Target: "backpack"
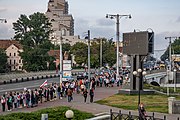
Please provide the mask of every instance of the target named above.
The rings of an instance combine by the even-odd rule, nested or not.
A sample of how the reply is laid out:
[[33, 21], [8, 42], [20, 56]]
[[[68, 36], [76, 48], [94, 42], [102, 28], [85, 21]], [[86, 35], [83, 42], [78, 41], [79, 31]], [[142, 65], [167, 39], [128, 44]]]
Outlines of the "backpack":
[[3, 96], [1, 99], [1, 103], [5, 103], [6, 101], [6, 100]]

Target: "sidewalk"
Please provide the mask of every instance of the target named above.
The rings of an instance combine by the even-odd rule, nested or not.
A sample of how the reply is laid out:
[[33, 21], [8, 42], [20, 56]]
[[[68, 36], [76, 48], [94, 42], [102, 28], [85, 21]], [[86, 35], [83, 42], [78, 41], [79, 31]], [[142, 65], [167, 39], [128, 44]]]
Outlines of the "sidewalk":
[[[62, 100], [57, 100], [49, 102], [43, 102], [43, 103], [38, 105], [38, 107], [30, 108], [25, 108], [19, 109], [9, 112], [3, 112], [5, 113], [0, 112], [0, 116], [1, 115], [18, 112], [28, 112], [37, 111], [37, 110], [51, 107], [60, 106], [68, 106], [78, 110], [88, 112], [93, 114], [104, 113], [104, 112], [109, 113], [110, 109], [111, 109], [116, 112], [118, 112], [120, 110], [123, 112], [121, 113], [128, 114], [129, 112], [129, 110], [125, 110], [117, 108], [104, 105], [100, 105], [95, 103], [90, 103], [89, 100], [89, 95], [87, 101], [87, 103], [84, 103], [83, 100], [83, 96], [80, 94], [75, 94], [77, 93], [73, 94], [73, 101], [70, 103], [67, 102], [67, 98], [63, 98]], [[102, 87], [104, 88], [96, 88], [95, 93], [95, 101], [98, 100], [105, 98], [117, 93], [119, 88], [115, 87], [111, 88], [106, 88]], [[155, 113], [155, 117], [158, 118], [164, 118], [164, 115], [166, 115], [166, 119], [169, 120], [177, 120], [177, 117], [180, 117], [180, 114], [172, 115], [169, 114]], [[138, 115], [138, 112], [133, 110], [131, 110], [132, 115]], [[152, 115], [152, 113], [150, 112], [146, 113], [149, 115]]]

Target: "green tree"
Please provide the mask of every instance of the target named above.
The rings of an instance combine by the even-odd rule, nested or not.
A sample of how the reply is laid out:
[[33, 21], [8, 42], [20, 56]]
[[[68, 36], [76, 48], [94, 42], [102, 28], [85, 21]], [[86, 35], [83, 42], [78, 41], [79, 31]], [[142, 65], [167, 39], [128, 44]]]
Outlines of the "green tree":
[[91, 56], [90, 57], [91, 67], [96, 68], [94, 67], [99, 67], [100, 55], [100, 45], [98, 40], [94, 41], [91, 42], [90, 50]]
[[17, 22], [13, 23], [13, 29], [15, 30], [15, 34], [14, 38], [17, 40], [19, 40], [22, 45], [27, 46], [34, 47], [43, 43], [49, 40], [49, 35], [52, 31], [51, 28], [51, 24], [46, 16], [42, 13], [41, 13], [38, 12], [33, 14], [28, 17], [25, 15], [20, 15], [19, 20], [18, 18]]
[[49, 35], [52, 31], [51, 28], [51, 24], [46, 16], [42, 13], [40, 13], [38, 12], [33, 14], [28, 17], [25, 15], [20, 15], [20, 18], [16, 21], [18, 22], [13, 23], [13, 29], [15, 30], [15, 34], [14, 38], [19, 41], [22, 44], [23, 48], [24, 51], [21, 53], [20, 54], [23, 60], [23, 68], [28, 71], [34, 71], [45, 70], [49, 69], [48, 67], [48, 63], [52, 64], [50, 63], [53, 61], [52, 59], [47, 53], [53, 46], [49, 40]]
[[110, 66], [113, 66], [116, 62], [116, 49], [113, 41], [111, 40], [104, 40], [103, 45], [103, 63], [104, 65], [107, 64]]
[[[171, 52], [174, 54], [180, 54], [180, 37], [179, 39], [175, 39], [175, 41], [170, 45], [172, 45]], [[162, 59], [163, 61], [167, 59], [169, 59], [169, 46], [167, 49], [161, 57], [161, 61]]]
[[75, 54], [75, 60], [77, 64], [82, 65], [84, 63], [86, 63], [87, 59], [88, 46], [84, 43], [78, 42], [71, 47], [71, 52], [74, 56]]
[[7, 58], [8, 58], [4, 50], [0, 49], [0, 64], [1, 62], [0, 67], [0, 73], [4, 73], [6, 70], [7, 62]]
[[[102, 61], [103, 59], [103, 65], [108, 64], [109, 66], [113, 66], [115, 64], [116, 60], [116, 53], [114, 45], [114, 42], [112, 40], [108, 40], [104, 38], [102, 40], [103, 51], [102, 49], [103, 53], [102, 51], [103, 56]], [[88, 48], [87, 44], [81, 43], [77, 43], [73, 46], [72, 47], [71, 51], [75, 56], [75, 60], [79, 65], [86, 64], [87, 66], [88, 62]], [[90, 51], [91, 67], [99, 67], [100, 65], [100, 40], [102, 39], [95, 39], [97, 40], [92, 40], [91, 42]]]

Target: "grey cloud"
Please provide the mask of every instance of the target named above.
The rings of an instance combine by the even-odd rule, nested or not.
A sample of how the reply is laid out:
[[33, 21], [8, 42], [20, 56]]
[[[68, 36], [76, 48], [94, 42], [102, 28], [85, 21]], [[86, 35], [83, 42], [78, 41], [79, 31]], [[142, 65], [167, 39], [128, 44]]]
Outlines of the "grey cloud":
[[108, 39], [113, 38], [114, 38], [115, 34], [115, 33], [114, 29], [109, 28], [105, 27], [94, 27], [92, 28], [91, 29], [92, 33], [92, 37], [90, 38], [93, 38], [104, 37]]
[[103, 18], [99, 19], [95, 22], [97, 22], [97, 25], [102, 26], [113, 26], [114, 25], [114, 21], [113, 20], [105, 19], [107, 18]]
[[6, 12], [8, 10], [6, 9], [0, 9], [0, 13]]
[[155, 57], [159, 59], [160, 59], [160, 58], [164, 53], [168, 47], [169, 43], [169, 40], [167, 39], [165, 39], [165, 37], [176, 36], [178, 36], [180, 33], [180, 32], [170, 32], [166, 31], [168, 32], [163, 32], [156, 34], [155, 32], [154, 43], [154, 57]]
[[83, 37], [85, 33], [85, 31], [86, 33], [89, 27], [89, 23], [88, 20], [82, 19], [75, 19], [75, 26], [74, 24], [75, 28], [75, 34], [77, 35], [81, 35], [79, 36]]
[[176, 22], [180, 23], [180, 16], [179, 16], [176, 21]]
[[105, 37], [105, 38], [109, 39], [115, 36], [115, 32], [114, 28], [109, 27], [97, 24], [96, 25], [92, 25], [91, 26], [90, 21], [83, 19], [76, 19], [75, 22], [75, 33], [76, 35], [80, 35], [82, 38], [85, 37], [86, 32], [89, 30], [91, 31], [91, 38]]
[[166, 31], [168, 32], [164, 32], [157, 34], [155, 34], [155, 44], [154, 42], [155, 46], [155, 49], [166, 49], [168, 46], [169, 41], [166, 39], [164, 38], [167, 37], [176, 37], [177, 35], [177, 38], [180, 34], [180, 32], [170, 32]]
[[10, 28], [7, 26], [0, 23], [1, 24], [0, 29], [0, 39], [11, 39], [13, 37], [14, 33], [14, 31]]

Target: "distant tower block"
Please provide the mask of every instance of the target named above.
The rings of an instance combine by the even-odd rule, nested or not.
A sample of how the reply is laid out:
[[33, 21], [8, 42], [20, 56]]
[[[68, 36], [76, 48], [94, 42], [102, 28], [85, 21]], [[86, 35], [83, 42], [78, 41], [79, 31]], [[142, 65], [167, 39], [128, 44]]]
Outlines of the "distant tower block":
[[71, 14], [68, 14], [68, 2], [64, 0], [49, 0], [48, 4], [48, 8], [46, 14], [46, 15], [52, 24], [52, 28], [56, 36], [57, 37], [61, 37], [61, 35], [64, 36], [74, 36], [74, 20]]

